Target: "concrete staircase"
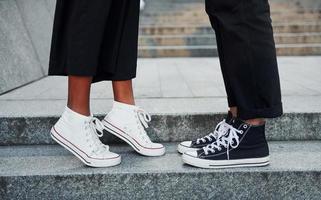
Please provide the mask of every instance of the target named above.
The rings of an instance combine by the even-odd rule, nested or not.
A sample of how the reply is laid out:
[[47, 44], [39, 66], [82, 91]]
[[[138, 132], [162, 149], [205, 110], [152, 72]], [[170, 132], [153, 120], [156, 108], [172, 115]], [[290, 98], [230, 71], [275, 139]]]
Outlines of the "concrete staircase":
[[[101, 139], [111, 145], [111, 150], [120, 154], [123, 159], [121, 166], [103, 169], [98, 169], [86, 167], [67, 151], [55, 144], [49, 136], [50, 127], [56, 122], [66, 100], [59, 97], [65, 95], [65, 85], [45, 80], [34, 87], [26, 87], [0, 97], [0, 199], [157, 199], [321, 199], [321, 120], [320, 85], [316, 77], [320, 74], [317, 67], [311, 69], [311, 65], [318, 66], [319, 60], [311, 62], [301, 61], [298, 68], [294, 68], [295, 61], [291, 61], [280, 60], [280, 66], [289, 63], [288, 71], [281, 71], [285, 97], [283, 98], [286, 112], [282, 118], [268, 121], [267, 132], [271, 153], [271, 165], [263, 168], [240, 168], [221, 170], [205, 170], [183, 165], [180, 156], [176, 151], [176, 146], [180, 141], [198, 137], [207, 132], [212, 131], [214, 124], [222, 119], [226, 104], [224, 96], [203, 96], [212, 90], [218, 92], [203, 82], [205, 78], [216, 81], [221, 79], [219, 68], [209, 61], [185, 60], [178, 64], [169, 65], [170, 61], [159, 59], [158, 64], [153, 60], [146, 59], [146, 65], [140, 88], [141, 95], [138, 104], [153, 112], [153, 121], [148, 132], [153, 140], [165, 143], [168, 152], [165, 156], [157, 158], [149, 158], [138, 155], [130, 148], [114, 137], [108, 135]], [[203, 0], [147, 0], [147, 8], [141, 17], [140, 56], [146, 57], [197, 56], [212, 56], [216, 54], [214, 36], [203, 10]], [[274, 0], [272, 2], [273, 12], [275, 34], [278, 45], [278, 53], [284, 55], [319, 55], [321, 26], [316, 19], [320, 19], [320, 12], [316, 9], [293, 6]], [[107, 90], [104, 85], [99, 92], [95, 91], [94, 112], [102, 117], [111, 101], [101, 94]], [[203, 88], [197, 97], [179, 96], [184, 89]], [[195, 81], [195, 87], [185, 86], [179, 81], [188, 77], [189, 82]], [[217, 68], [218, 76], [204, 70]], [[168, 91], [158, 96], [153, 93], [158, 89]], [[179, 66], [183, 66], [186, 72], [185, 77], [181, 74]], [[209, 66], [205, 68], [207, 62]]]
[[[139, 56], [142, 57], [205, 57], [217, 55], [217, 50], [214, 32], [210, 26], [208, 18], [204, 10], [204, 1], [196, 0], [181, 0], [177, 1], [167, 0], [161, 1], [151, 0], [147, 0], [147, 7], [142, 13], [141, 21]], [[321, 55], [321, 5], [315, 3], [317, 7], [307, 6], [303, 3], [294, 3], [290, 1], [270, 0], [271, 12], [278, 55], [284, 55], [288, 56], [299, 55]]]
[[282, 118], [270, 121], [267, 128], [271, 154], [271, 165], [263, 168], [241, 168], [221, 170], [208, 170], [194, 168], [183, 164], [179, 155], [176, 151], [177, 142], [187, 139], [199, 137], [199, 133], [210, 131], [212, 124], [222, 119], [223, 115], [218, 113], [198, 114], [184, 114], [153, 114], [152, 128], [148, 130], [152, 139], [166, 144], [167, 152], [166, 156], [155, 158], [149, 158], [138, 155], [130, 148], [113, 137], [107, 136], [102, 140], [111, 144], [111, 149], [122, 156], [123, 161], [120, 166], [103, 169], [87, 168], [68, 152], [53, 142], [49, 137], [48, 130], [57, 119], [57, 116], [29, 117], [4, 117], [0, 119], [1, 142], [0, 151], [0, 193], [1, 199], [156, 199], [296, 199], [321, 199], [321, 141], [321, 113], [288, 113]]
[[[168, 151], [164, 157], [149, 158], [138, 155], [129, 147], [110, 135], [106, 135], [102, 140], [111, 145], [111, 150], [122, 155], [122, 164], [113, 168], [99, 169], [86, 167], [66, 150], [56, 144], [49, 136], [49, 131], [60, 115], [66, 102], [67, 79], [62, 77], [49, 77], [6, 94], [0, 96], [0, 199], [135, 199], [280, 199], [321, 199], [321, 92], [319, 64], [321, 57], [279, 57], [281, 80], [285, 115], [281, 118], [268, 121], [266, 130], [271, 152], [271, 165], [260, 168], [240, 168], [221, 170], [206, 170], [184, 165], [175, 149], [179, 141], [196, 138], [213, 130], [213, 125], [221, 120], [226, 109], [226, 96], [218, 91], [223, 87], [223, 83], [217, 58], [140, 59], [138, 63], [139, 68], [135, 86], [137, 104], [153, 114], [149, 134], [154, 141], [165, 143]], [[92, 111], [100, 117], [107, 113], [112, 102], [111, 85], [101, 82], [92, 86]]]

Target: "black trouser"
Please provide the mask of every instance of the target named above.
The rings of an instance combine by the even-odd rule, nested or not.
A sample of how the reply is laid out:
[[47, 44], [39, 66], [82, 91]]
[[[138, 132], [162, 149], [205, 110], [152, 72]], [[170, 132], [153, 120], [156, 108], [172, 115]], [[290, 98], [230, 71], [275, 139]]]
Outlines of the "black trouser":
[[273, 118], [282, 115], [282, 108], [280, 87], [277, 62], [276, 57], [276, 52], [270, 15], [270, 9], [268, 0], [206, 0], [206, 10], [216, 34], [219, 55], [223, 76], [228, 98], [229, 107], [238, 107], [238, 114], [241, 119], [266, 118]]

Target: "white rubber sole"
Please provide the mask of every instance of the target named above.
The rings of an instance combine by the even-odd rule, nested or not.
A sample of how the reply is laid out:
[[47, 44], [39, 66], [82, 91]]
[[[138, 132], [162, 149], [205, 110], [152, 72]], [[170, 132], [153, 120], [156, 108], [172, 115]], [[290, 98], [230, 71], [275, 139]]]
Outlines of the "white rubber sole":
[[112, 158], [100, 159], [90, 157], [77, 147], [75, 145], [68, 141], [64, 138], [53, 128], [51, 130], [51, 135], [52, 139], [62, 146], [74, 155], [79, 159], [86, 165], [92, 167], [110, 167], [118, 165], [121, 163], [121, 156], [116, 157]]
[[185, 153], [182, 157], [184, 163], [197, 167], [202, 168], [209, 168], [216, 169], [227, 168], [246, 167], [256, 167], [265, 166], [269, 165], [269, 156], [260, 158], [241, 159], [235, 160], [222, 160], [218, 161], [208, 160], [197, 158], [189, 155]]
[[165, 154], [165, 147], [159, 148], [151, 148], [145, 147], [141, 144], [137, 142], [137, 141], [122, 130], [114, 126], [109, 122], [105, 120], [103, 120], [103, 123], [107, 130], [107, 131], [124, 141], [128, 144], [138, 153], [145, 156], [153, 156], [151, 157], [157, 156], [161, 156]]
[[177, 148], [177, 151], [182, 154], [188, 151], [193, 151], [201, 149], [199, 148], [190, 148], [183, 145], [179, 144]]

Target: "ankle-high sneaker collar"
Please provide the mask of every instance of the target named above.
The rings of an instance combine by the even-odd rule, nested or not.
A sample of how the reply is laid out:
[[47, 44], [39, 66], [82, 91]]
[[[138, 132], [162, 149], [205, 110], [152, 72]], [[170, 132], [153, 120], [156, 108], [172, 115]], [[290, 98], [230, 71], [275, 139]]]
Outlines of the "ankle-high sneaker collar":
[[265, 123], [261, 125], [252, 125], [238, 118], [233, 118], [231, 122], [231, 124], [234, 128], [239, 129], [243, 129], [241, 128], [245, 129], [250, 128], [248, 127], [259, 129], [265, 129]]
[[119, 102], [117, 101], [113, 101], [113, 109], [117, 109], [132, 110], [137, 110], [138, 108], [137, 106], [124, 103]]
[[68, 121], [75, 123], [82, 123], [91, 121], [92, 117], [93, 117], [92, 115], [88, 116], [83, 115], [72, 110], [66, 106], [65, 109], [65, 110], [62, 116], [64, 118]]

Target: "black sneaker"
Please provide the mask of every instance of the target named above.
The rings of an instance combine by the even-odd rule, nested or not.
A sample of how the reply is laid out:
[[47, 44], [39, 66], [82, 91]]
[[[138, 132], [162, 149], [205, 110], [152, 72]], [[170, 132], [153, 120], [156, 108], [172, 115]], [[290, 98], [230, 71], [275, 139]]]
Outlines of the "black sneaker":
[[177, 148], [178, 152], [183, 154], [184, 152], [193, 150], [197, 150], [201, 149], [206, 146], [212, 143], [222, 136], [222, 135], [226, 134], [226, 130], [227, 131], [229, 126], [226, 125], [228, 125], [233, 121], [233, 117], [231, 112], [228, 112], [227, 117], [217, 125], [213, 132], [203, 137], [197, 139], [193, 141], [185, 141], [180, 143]]
[[200, 150], [188, 151], [183, 154], [183, 162], [196, 167], [205, 168], [220, 168], [241, 167], [264, 166], [269, 165], [269, 151], [268, 146], [265, 135], [265, 125], [257, 126], [253, 126], [242, 121], [238, 119], [234, 119], [228, 130], [227, 134], [223, 136], [208, 146], [204, 147]]

